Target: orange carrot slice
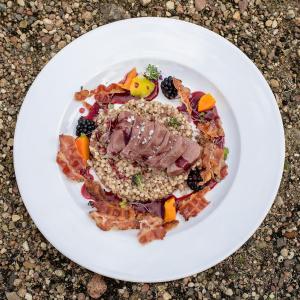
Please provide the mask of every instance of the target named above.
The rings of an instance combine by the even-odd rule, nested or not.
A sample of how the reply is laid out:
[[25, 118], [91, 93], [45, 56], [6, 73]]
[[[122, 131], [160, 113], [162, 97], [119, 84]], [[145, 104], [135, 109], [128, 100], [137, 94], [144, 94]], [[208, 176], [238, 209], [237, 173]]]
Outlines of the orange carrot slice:
[[204, 95], [200, 98], [200, 99], [198, 103], [198, 111], [201, 112], [208, 110], [214, 107], [216, 103], [216, 101], [214, 97], [210, 94], [209, 93]]
[[166, 222], [170, 222], [176, 220], [176, 210], [175, 201], [175, 197], [171, 197], [165, 202], [164, 207], [164, 221]]
[[90, 156], [89, 145], [89, 139], [86, 135], [82, 134], [82, 135], [75, 140], [75, 141], [77, 148], [85, 163], [85, 165]]
[[124, 80], [123, 81], [123, 82], [118, 83], [118, 86], [126, 90], [130, 90], [130, 85], [134, 77], [135, 78], [137, 76], [137, 72], [136, 68], [134, 68], [129, 72], [127, 73]]

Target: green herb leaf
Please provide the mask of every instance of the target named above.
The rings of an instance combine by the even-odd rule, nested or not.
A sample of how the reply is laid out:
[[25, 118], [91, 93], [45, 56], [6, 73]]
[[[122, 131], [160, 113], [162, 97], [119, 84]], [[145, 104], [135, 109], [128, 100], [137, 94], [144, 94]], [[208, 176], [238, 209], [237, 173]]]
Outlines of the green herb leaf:
[[167, 125], [176, 129], [180, 128], [178, 127], [181, 126], [181, 122], [175, 117], [170, 117], [167, 123]]
[[144, 72], [145, 77], [146, 77], [150, 80], [158, 80], [160, 76], [161, 73], [155, 65], [149, 64], [146, 69], [145, 74]]
[[119, 204], [120, 207], [122, 208], [126, 208], [127, 206], [127, 202], [124, 198]]
[[142, 182], [142, 175], [140, 174], [136, 174], [132, 176], [132, 183], [137, 186], [141, 186]]
[[224, 160], [226, 160], [228, 156], [229, 152], [229, 149], [226, 147], [224, 147]]
[[114, 104], [110, 104], [112, 103], [108, 104], [108, 108], [111, 109], [115, 108], [114, 107]]

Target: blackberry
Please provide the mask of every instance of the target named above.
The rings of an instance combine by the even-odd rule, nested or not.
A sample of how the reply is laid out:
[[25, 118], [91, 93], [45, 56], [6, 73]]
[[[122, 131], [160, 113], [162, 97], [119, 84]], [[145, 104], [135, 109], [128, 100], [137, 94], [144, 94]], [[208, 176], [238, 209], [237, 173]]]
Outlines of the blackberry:
[[164, 79], [161, 83], [161, 88], [164, 95], [166, 97], [169, 99], [173, 99], [177, 97], [178, 93], [177, 94], [177, 89], [175, 87], [173, 83], [173, 78], [174, 77], [170, 76], [165, 78]]
[[200, 172], [199, 168], [195, 167], [197, 168], [191, 170], [188, 176], [187, 183], [188, 186], [194, 191], [199, 191], [203, 189], [205, 187], [199, 184], [202, 180], [200, 173]]
[[76, 135], [79, 136], [82, 134], [84, 134], [89, 137], [90, 137], [93, 131], [96, 128], [95, 123], [94, 121], [87, 119], [81, 116], [78, 121], [78, 123], [76, 127]]

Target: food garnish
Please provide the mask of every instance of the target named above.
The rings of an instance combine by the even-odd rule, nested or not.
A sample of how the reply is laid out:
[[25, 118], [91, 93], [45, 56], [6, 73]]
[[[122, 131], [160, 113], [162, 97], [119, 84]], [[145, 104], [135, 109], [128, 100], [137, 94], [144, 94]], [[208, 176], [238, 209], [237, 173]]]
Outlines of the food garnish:
[[150, 80], [158, 80], [160, 77], [161, 73], [155, 65], [149, 64], [146, 69], [145, 74], [144, 72], [144, 76]]
[[130, 86], [133, 79], [137, 76], [137, 72], [136, 68], [133, 68], [132, 70], [127, 73], [124, 79], [124, 82], [119, 83], [118, 85], [122, 88], [126, 90], [130, 90]]
[[96, 128], [95, 123], [94, 121], [86, 118], [82, 116], [81, 116], [78, 121], [78, 123], [76, 127], [76, 134], [77, 136], [81, 136], [83, 134], [89, 137], [90, 137], [94, 129]]
[[74, 96], [75, 100], [80, 101], [82, 101], [89, 97], [90, 93], [88, 90], [82, 90], [84, 89], [80, 90], [79, 92], [76, 92]]
[[198, 110], [199, 112], [203, 112], [211, 109], [215, 106], [216, 102], [215, 98], [210, 94], [209, 93], [204, 95], [200, 98], [200, 99], [198, 103]]
[[120, 200], [119, 206], [122, 208], [126, 208], [128, 204], [126, 200], [124, 198], [121, 202]]
[[203, 185], [199, 185], [200, 182], [202, 182], [202, 177], [201, 179], [200, 171], [198, 167], [194, 168], [195, 169], [190, 170], [187, 181], [187, 185], [194, 191], [199, 191], [203, 189], [204, 187]]
[[161, 88], [162, 92], [166, 98], [171, 99], [172, 99], [176, 98], [178, 94], [177, 90], [174, 85], [173, 82], [173, 78], [174, 77], [170, 76], [165, 78], [164, 79], [161, 83]]
[[132, 79], [130, 86], [130, 94], [135, 97], [137, 97], [144, 98], [148, 96], [153, 92], [155, 88], [155, 84], [144, 76], [140, 75], [139, 75]]
[[224, 160], [226, 160], [228, 156], [229, 152], [229, 148], [225, 147], [224, 148]]
[[142, 175], [140, 174], [136, 174], [132, 176], [132, 183], [137, 186], [138, 186], [138, 187], [142, 185]]
[[167, 125], [172, 127], [176, 129], [181, 126], [181, 122], [175, 117], [170, 117], [167, 123]]
[[166, 201], [164, 205], [164, 221], [166, 222], [170, 222], [175, 220], [176, 218], [176, 212], [175, 197], [172, 197], [167, 200]]
[[182, 81], [178, 79], [173, 77], [173, 83], [178, 92], [179, 95], [182, 102], [183, 103], [184, 103], [189, 114], [192, 115], [192, 109], [191, 104], [189, 98], [190, 100], [190, 89], [186, 87], [182, 84]]
[[83, 159], [84, 159], [86, 165], [87, 159], [88, 161], [90, 157], [89, 144], [89, 139], [85, 134], [81, 134], [81, 136], [76, 139], [75, 142], [78, 150]]

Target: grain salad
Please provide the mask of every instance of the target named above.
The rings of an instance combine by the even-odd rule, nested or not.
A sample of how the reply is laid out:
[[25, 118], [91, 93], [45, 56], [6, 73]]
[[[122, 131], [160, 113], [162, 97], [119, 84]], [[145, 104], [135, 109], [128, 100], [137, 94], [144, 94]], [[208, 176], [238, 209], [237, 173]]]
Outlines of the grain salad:
[[[105, 154], [101, 154], [101, 149], [105, 149], [105, 144], [96, 138], [106, 132], [109, 122], [106, 120], [116, 118], [119, 113], [123, 111], [128, 111], [133, 112], [150, 120], [156, 119], [166, 126], [172, 133], [181, 135], [190, 138], [192, 137], [193, 133], [192, 127], [184, 115], [171, 105], [163, 104], [159, 102], [150, 102], [143, 99], [139, 101], [131, 100], [119, 108], [115, 109], [109, 109], [108, 114], [103, 110], [100, 111], [96, 124], [98, 126], [91, 136], [90, 150], [92, 155], [91, 164], [104, 185], [106, 187], [123, 199], [130, 201], [150, 201], [165, 197], [178, 189], [182, 189], [186, 188], [185, 182], [187, 178], [188, 174], [183, 174], [172, 177], [168, 176], [165, 171], [163, 171], [133, 163], [119, 156], [112, 158]], [[141, 182], [137, 186], [131, 178], [135, 175], [141, 175]]]

